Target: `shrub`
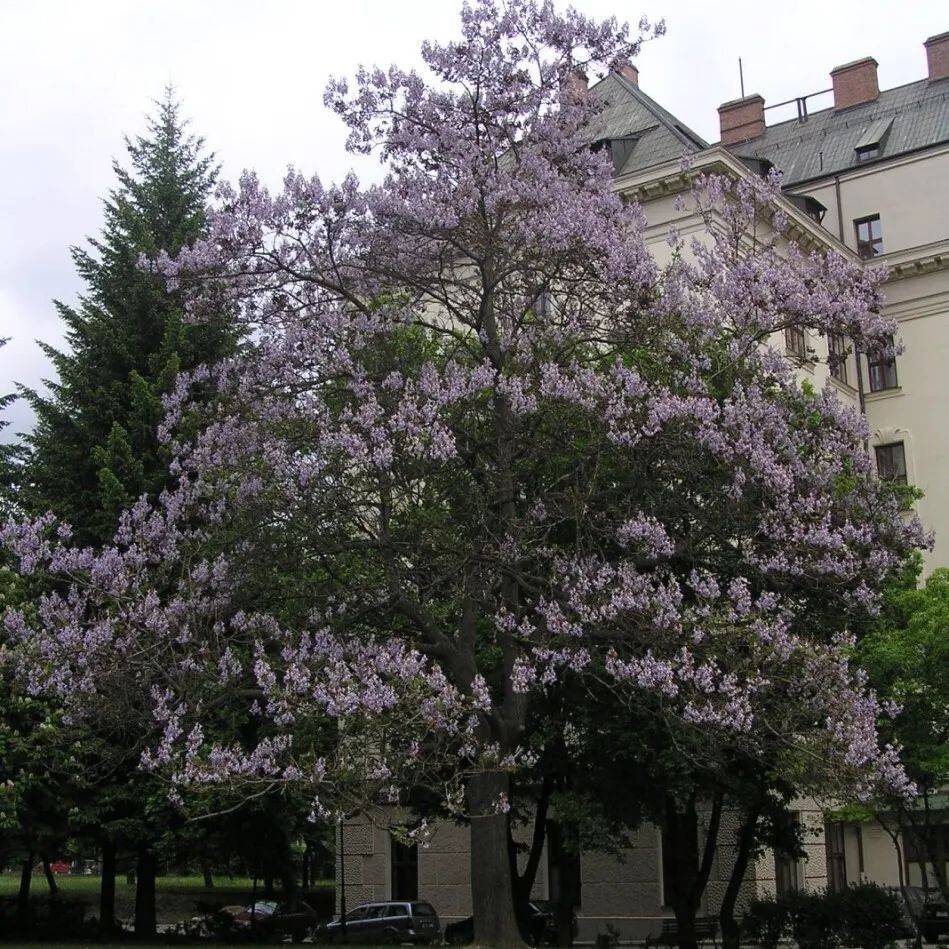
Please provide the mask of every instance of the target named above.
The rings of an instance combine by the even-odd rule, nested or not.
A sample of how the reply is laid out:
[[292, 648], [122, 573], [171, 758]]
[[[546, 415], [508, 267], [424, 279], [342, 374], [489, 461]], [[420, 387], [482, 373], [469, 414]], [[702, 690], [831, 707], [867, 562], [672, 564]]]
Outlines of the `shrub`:
[[796, 891], [786, 896], [783, 901], [787, 907], [790, 921], [791, 934], [800, 949], [834, 949], [841, 944], [841, 923], [836, 904], [836, 894], [820, 891]]
[[792, 936], [800, 949], [835, 949], [842, 944], [857, 949], [889, 949], [895, 940], [909, 936], [898, 897], [876, 884], [866, 883], [851, 886], [837, 893], [822, 891], [796, 891], [780, 899], [769, 898], [753, 901], [744, 917], [744, 932], [763, 949], [775, 949], [782, 937]]
[[846, 945], [863, 949], [888, 949], [896, 940], [911, 935], [907, 928], [899, 898], [879, 885], [870, 882], [850, 886], [834, 896], [840, 919], [842, 938]]
[[788, 928], [789, 922], [788, 908], [784, 901], [773, 898], [763, 898], [752, 901], [743, 919], [743, 929], [748, 936], [763, 949], [775, 949]]

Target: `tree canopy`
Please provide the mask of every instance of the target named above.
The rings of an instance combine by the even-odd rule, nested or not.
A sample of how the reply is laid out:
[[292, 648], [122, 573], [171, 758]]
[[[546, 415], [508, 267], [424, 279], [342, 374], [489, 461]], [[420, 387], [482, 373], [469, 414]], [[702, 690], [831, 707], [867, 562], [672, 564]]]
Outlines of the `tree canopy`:
[[920, 800], [911, 802], [890, 798], [881, 803], [882, 819], [901, 828], [930, 863], [933, 879], [928, 880], [949, 895], [945, 870], [946, 854], [940, 837], [943, 826], [931, 803], [932, 796], [949, 784], [949, 683], [946, 672], [949, 667], [949, 569], [935, 569], [920, 588], [916, 586], [917, 573], [911, 570], [901, 584], [894, 584], [888, 592], [880, 624], [861, 640], [856, 657], [882, 698], [899, 706], [901, 712], [886, 724], [887, 737], [899, 745], [906, 770], [920, 791]]
[[[710, 177], [694, 181], [695, 212], [715, 221], [706, 241], [676, 246], [673, 263], [660, 271], [644, 246], [642, 210], [614, 193], [608, 156], [590, 147], [589, 124], [597, 109], [574, 72], [612, 69], [638, 49], [627, 28], [525, 0], [465, 6], [459, 41], [422, 47], [430, 78], [393, 67], [330, 83], [325, 100], [349, 125], [351, 149], [379, 152], [389, 172], [382, 184], [363, 189], [353, 177], [334, 187], [291, 171], [275, 196], [248, 172], [235, 188], [223, 187], [205, 239], [156, 263], [197, 323], [233, 313], [249, 342], [238, 354], [179, 377], [162, 430], [177, 481], [154, 505], [142, 500], [124, 514], [114, 542], [99, 553], [71, 542], [69, 529], [51, 517], [7, 526], [2, 534], [25, 570], [42, 568], [69, 581], [42, 599], [38, 619], [12, 611], [6, 619], [28, 673], [81, 717], [95, 696], [120, 685], [150, 694], [164, 735], [146, 761], [181, 787], [235, 780], [255, 788], [306, 788], [316, 815], [403, 801], [419, 786], [440, 787], [446, 808], [470, 819], [476, 941], [501, 946], [518, 942], [507, 830], [513, 772], [536, 761], [537, 707], [560, 688], [580, 704], [594, 687], [631, 707], [646, 697], [689, 733], [719, 738], [752, 758], [786, 749], [799, 769], [823, 767], [856, 793], [908, 787], [895, 753], [877, 741], [878, 704], [848, 667], [848, 627], [876, 605], [878, 589], [925, 536], [889, 486], [876, 480], [863, 445], [865, 422], [832, 394], [803, 387], [770, 341], [788, 326], [848, 336], [863, 348], [881, 344], [894, 328], [880, 313], [879, 278], [833, 254], [804, 254], [784, 235], [775, 181]], [[235, 732], [234, 697], [243, 699], [247, 724]]]

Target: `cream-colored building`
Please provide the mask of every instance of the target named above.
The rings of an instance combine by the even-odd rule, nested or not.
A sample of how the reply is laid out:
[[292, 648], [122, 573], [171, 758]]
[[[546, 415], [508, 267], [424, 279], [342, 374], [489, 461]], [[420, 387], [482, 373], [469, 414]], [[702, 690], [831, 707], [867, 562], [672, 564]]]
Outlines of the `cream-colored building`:
[[[670, 252], [666, 240], [671, 225], [685, 238], [704, 233], [704, 222], [675, 201], [690, 188], [690, 174], [709, 170], [735, 178], [780, 169], [793, 238], [806, 247], [833, 249], [867, 265], [888, 267], [887, 310], [898, 322], [903, 351], [895, 356], [849, 352], [849, 343], [809, 337], [783, 341], [797, 361], [818, 388], [828, 384], [866, 413], [872, 432], [870, 447], [882, 476], [903, 479], [926, 492], [917, 507], [922, 521], [936, 533], [936, 545], [925, 561], [927, 569], [949, 565], [949, 430], [942, 413], [949, 411], [949, 37], [949, 32], [926, 40], [927, 77], [893, 90], [879, 91], [874, 59], [852, 62], [831, 71], [831, 88], [778, 105], [797, 109], [794, 119], [767, 125], [765, 99], [755, 94], [719, 107], [722, 142], [711, 146], [640, 90], [637, 69], [629, 65], [590, 90], [607, 104], [598, 121], [596, 147], [607, 148], [614, 162], [616, 189], [643, 204], [647, 220], [647, 242], [661, 264]], [[408, 896], [431, 900], [446, 924], [471, 913], [467, 829], [451, 825], [440, 827], [427, 849], [408, 849], [394, 842], [384, 828], [358, 817], [344, 827], [346, 904]], [[771, 852], [761, 855], [746, 875], [745, 898], [800, 887], [818, 889], [868, 879], [895, 887], [901, 879], [893, 842], [881, 825], [829, 823], [815, 804], [801, 801], [796, 813], [804, 828], [806, 860], [791, 860]], [[672, 912], [665, 899], [661, 832], [647, 824], [633, 835], [633, 847], [621, 857], [583, 853], [580, 863], [579, 940], [588, 941], [612, 931], [629, 940], [656, 933]], [[720, 846], [700, 913], [715, 916], [729, 873], [730, 847]], [[542, 859], [534, 892], [537, 899], [550, 896], [552, 870]], [[912, 848], [903, 847], [908, 882], [921, 879]], [[833, 372], [828, 365], [828, 344], [848, 354]], [[725, 815], [722, 832], [728, 838], [729, 818]], [[691, 171], [682, 171], [686, 154]]]
[[829, 90], [795, 99], [797, 118], [767, 126], [765, 104], [761, 96], [751, 96], [719, 107], [723, 144], [736, 155], [775, 166], [782, 172], [785, 192], [821, 216], [823, 228], [866, 260], [868, 265], [888, 268], [887, 312], [899, 321], [899, 337], [906, 350], [891, 361], [868, 355], [847, 361], [847, 382], [864, 408], [873, 432], [871, 447], [883, 472], [905, 479], [925, 492], [917, 510], [924, 523], [935, 531], [936, 545], [925, 561], [928, 569], [949, 564], [949, 432], [942, 417], [949, 397], [949, 202], [949, 33], [925, 41], [927, 77], [892, 90], [879, 90], [876, 60], [867, 58], [832, 69]]
[[[736, 156], [781, 170], [785, 193], [822, 220], [822, 227], [862, 258], [867, 266], [887, 268], [886, 312], [897, 320], [903, 351], [891, 359], [879, 354], [850, 354], [839, 387], [850, 391], [867, 416], [872, 435], [869, 446], [881, 476], [900, 479], [923, 490], [916, 508], [922, 522], [935, 533], [935, 545], [925, 558], [926, 571], [949, 565], [949, 430], [943, 416], [949, 406], [949, 148], [949, 32], [925, 40], [926, 77], [892, 90], [879, 90], [876, 61], [869, 57], [832, 69], [829, 89], [778, 105], [796, 107], [795, 119], [767, 125], [765, 100], [756, 95], [722, 105], [719, 110], [723, 144]], [[831, 882], [869, 879], [892, 887], [901, 883], [896, 848], [884, 828], [872, 823], [828, 827], [826, 852], [831, 865]], [[900, 838], [904, 880], [916, 886], [923, 882], [921, 859], [913, 842]]]

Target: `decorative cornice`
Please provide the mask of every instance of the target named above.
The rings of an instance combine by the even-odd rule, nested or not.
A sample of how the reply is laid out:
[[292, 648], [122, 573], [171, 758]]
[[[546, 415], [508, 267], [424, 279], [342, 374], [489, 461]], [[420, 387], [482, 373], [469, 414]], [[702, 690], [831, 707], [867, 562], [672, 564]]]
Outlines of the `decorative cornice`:
[[892, 252], [873, 261], [889, 269], [888, 281], [893, 281], [943, 271], [949, 269], [949, 239]]
[[[673, 196], [688, 191], [695, 179], [704, 174], [721, 174], [734, 181], [755, 177], [755, 173], [749, 169], [726, 148], [716, 145], [689, 157], [689, 166], [684, 169], [681, 161], [666, 162], [641, 171], [614, 179], [614, 187], [624, 199], [635, 200], [642, 204], [659, 198]], [[833, 249], [852, 260], [858, 260], [857, 255], [830, 232], [811, 219], [782, 195], [778, 199], [788, 222], [787, 235], [806, 250], [819, 249]]]

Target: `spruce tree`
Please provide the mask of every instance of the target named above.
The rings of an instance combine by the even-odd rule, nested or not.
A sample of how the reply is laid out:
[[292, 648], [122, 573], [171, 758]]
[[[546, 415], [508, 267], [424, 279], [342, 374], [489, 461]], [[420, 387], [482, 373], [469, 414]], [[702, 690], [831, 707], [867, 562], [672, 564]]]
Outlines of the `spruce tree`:
[[[117, 183], [104, 202], [105, 218], [100, 236], [70, 251], [86, 289], [76, 306], [55, 302], [66, 329], [63, 348], [44, 345], [58, 378], [47, 382], [48, 394], [23, 390], [36, 412], [36, 427], [28, 439], [20, 489], [22, 508], [37, 515], [48, 510], [72, 526], [77, 541], [99, 547], [111, 539], [121, 511], [144, 493], [154, 498], [169, 482], [167, 462], [157, 437], [162, 398], [181, 371], [216, 360], [233, 349], [235, 337], [224, 315], [217, 323], [186, 324], [178, 296], [141, 262], [165, 252], [173, 256], [204, 233], [206, 206], [219, 171], [212, 155], [205, 152], [203, 139], [191, 134], [170, 88], [147, 121], [146, 135], [125, 140], [129, 164], [113, 163]], [[136, 934], [149, 936], [155, 931], [155, 846], [163, 830], [152, 814], [165, 791], [137, 770], [141, 749], [148, 732], [147, 696], [142, 697], [142, 716], [105, 716], [98, 726], [80, 736], [89, 751], [89, 799], [78, 821], [93, 829], [103, 860], [100, 924], [106, 935], [114, 928], [114, 884], [117, 850], [135, 847], [137, 868]]]
[[78, 539], [95, 546], [109, 539], [121, 509], [144, 493], [155, 495], [167, 482], [167, 467], [156, 437], [162, 398], [178, 372], [219, 357], [231, 349], [234, 340], [225, 322], [195, 326], [184, 324], [180, 302], [159, 277], [142, 267], [140, 261], [165, 251], [173, 255], [202, 234], [207, 202], [218, 172], [212, 155], [204, 153], [204, 140], [191, 134], [170, 88], [147, 123], [147, 135], [125, 140], [130, 166], [112, 162], [118, 183], [104, 202], [105, 220], [100, 237], [89, 239], [89, 248], [73, 247], [71, 256], [87, 288], [76, 306], [55, 302], [66, 329], [63, 349], [42, 344], [56, 371], [57, 380], [47, 382], [49, 395], [26, 391], [38, 418], [28, 444], [27, 476], [23, 487], [25, 504], [36, 513], [50, 510], [72, 525]]
[[[20, 452], [19, 446], [7, 440], [0, 434], [0, 516], [4, 516], [13, 510], [14, 496], [14, 486], [17, 480], [17, 462]], [[8, 407], [16, 398], [15, 393], [0, 394], [0, 413]], [[1, 414], [0, 415], [0, 433], [9, 425], [9, 420]], [[0, 349], [6, 344], [8, 340], [0, 337]]]

